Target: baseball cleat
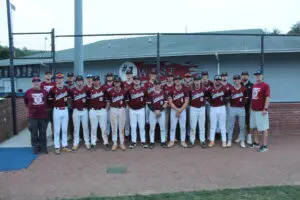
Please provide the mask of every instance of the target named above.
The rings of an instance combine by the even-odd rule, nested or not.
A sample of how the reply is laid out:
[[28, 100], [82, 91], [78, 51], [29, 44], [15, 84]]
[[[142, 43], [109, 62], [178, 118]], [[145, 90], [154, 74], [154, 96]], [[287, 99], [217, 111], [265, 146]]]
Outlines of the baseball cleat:
[[221, 147], [224, 148], [228, 147], [227, 146], [226, 142], [222, 142], [222, 143]]
[[44, 154], [48, 154], [48, 152], [47, 147], [46, 149], [42, 149], [40, 152]]
[[268, 147], [267, 146], [263, 146], [263, 145], [256, 151], [260, 152], [264, 152], [268, 151]]
[[211, 148], [215, 146], [215, 144], [212, 140], [208, 145], [209, 148]]
[[238, 143], [240, 142], [240, 141], [239, 137], [238, 139], [237, 139], [233, 142]]
[[200, 146], [203, 148], [207, 148], [207, 144], [204, 140], [203, 142], [200, 142]]
[[141, 144], [142, 148], [148, 148], [148, 147], [147, 143], [143, 143]]
[[242, 148], [246, 148], [245, 142], [243, 141], [241, 141], [240, 146]]
[[255, 142], [253, 142], [253, 143], [249, 145], [249, 148], [253, 149], [251, 148], [257, 148], [261, 146], [257, 143]]
[[67, 147], [63, 147], [62, 150], [62, 152], [71, 152], [71, 150]]
[[91, 150], [91, 145], [89, 144], [87, 144], [85, 145], [87, 150]]
[[91, 144], [93, 145], [91, 145], [91, 150], [96, 150], [96, 145]]
[[60, 149], [58, 148], [55, 149], [55, 154], [58, 154], [56, 155], [60, 154]]
[[125, 151], [126, 150], [126, 146], [124, 144], [120, 144], [120, 146], [121, 150]]
[[109, 144], [105, 144], [104, 147], [105, 150], [109, 150], [110, 146], [109, 148]]
[[230, 148], [232, 146], [232, 142], [230, 141], [228, 141], [226, 147]]
[[187, 148], [188, 147], [185, 141], [183, 141], [182, 140], [181, 145], [183, 148]]
[[154, 143], [150, 143], [149, 146], [150, 149], [152, 149], [156, 146], [155, 145]]
[[79, 147], [79, 145], [73, 145], [72, 150], [73, 151], [77, 151]]
[[111, 151], [112, 149], [112, 151], [116, 151], [118, 147], [117, 144], [113, 144]]
[[188, 148], [193, 148], [195, 146], [194, 142], [190, 142], [188, 146]]
[[162, 149], [163, 148], [167, 148], [168, 147], [166, 143], [164, 142], [162, 143], [161, 144]]
[[170, 141], [167, 146], [169, 148], [173, 147], [175, 143], [173, 142], [175, 141]]
[[130, 149], [132, 149], [136, 148], [136, 143], [132, 142], [129, 146]]

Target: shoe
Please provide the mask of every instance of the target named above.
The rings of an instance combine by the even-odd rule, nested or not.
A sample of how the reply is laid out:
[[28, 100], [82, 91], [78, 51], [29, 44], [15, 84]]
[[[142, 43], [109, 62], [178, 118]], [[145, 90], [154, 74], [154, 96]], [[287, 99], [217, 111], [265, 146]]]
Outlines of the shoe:
[[161, 144], [162, 149], [163, 148], [167, 148], [168, 147], [166, 143], [164, 142], [162, 143]]
[[215, 143], [212, 141], [210, 141], [210, 143], [208, 145], [209, 148], [211, 148], [215, 146]]
[[110, 146], [109, 148], [109, 144], [105, 144], [104, 147], [104, 148], [106, 151], [109, 150]]
[[110, 150], [115, 151], [116, 151], [118, 147], [118, 145], [117, 144], [113, 144], [112, 149]]
[[67, 147], [63, 147], [62, 150], [62, 152], [71, 152], [71, 150]]
[[132, 149], [136, 148], [136, 143], [132, 142], [129, 146], [130, 149]]
[[150, 149], [152, 149], [156, 146], [155, 145], [154, 143], [150, 143], [149, 146]]
[[96, 150], [96, 145], [91, 144], [93, 145], [91, 145], [91, 150], [94, 150], [92, 151]]
[[44, 154], [48, 154], [48, 150], [46, 149], [42, 149], [40, 152]]
[[89, 144], [87, 144], [85, 145], [87, 150], [91, 150], [91, 145]]
[[175, 143], [173, 142], [175, 141], [170, 141], [167, 146], [169, 148], [173, 147]]
[[126, 146], [124, 144], [120, 144], [120, 146], [121, 150], [125, 151], [126, 150]]
[[250, 145], [252, 144], [252, 134], [248, 134], [247, 137], [247, 144]]
[[58, 154], [56, 155], [60, 154], [60, 148], [56, 148], [55, 150], [55, 154]]
[[240, 142], [240, 139], [238, 138], [233, 142], [238, 143]]
[[253, 143], [249, 145], [249, 148], [253, 149], [251, 148], [257, 148], [261, 146], [257, 143], [255, 142], [253, 142]]
[[192, 142], [190, 142], [188, 146], [188, 148], [192, 148], [196, 145]]
[[77, 151], [79, 147], [79, 145], [73, 145], [72, 150], [73, 151]]
[[148, 148], [148, 147], [147, 143], [143, 143], [141, 144], [142, 148]]
[[203, 142], [200, 142], [200, 146], [203, 148], [207, 148], [207, 144], [204, 140]]
[[242, 148], [246, 148], [245, 142], [243, 141], [241, 141], [240, 146]]
[[39, 152], [40, 152], [38, 148], [33, 148], [32, 153], [35, 154], [39, 154]]
[[222, 143], [221, 147], [224, 148], [228, 147], [227, 146], [226, 142], [222, 142]]
[[260, 152], [264, 152], [268, 151], [268, 147], [267, 146], [263, 146], [263, 145], [256, 151]]
[[230, 148], [232, 146], [232, 142], [230, 141], [228, 141], [226, 147]]
[[182, 140], [181, 145], [183, 148], [187, 148], [188, 147], [185, 141], [183, 141]]

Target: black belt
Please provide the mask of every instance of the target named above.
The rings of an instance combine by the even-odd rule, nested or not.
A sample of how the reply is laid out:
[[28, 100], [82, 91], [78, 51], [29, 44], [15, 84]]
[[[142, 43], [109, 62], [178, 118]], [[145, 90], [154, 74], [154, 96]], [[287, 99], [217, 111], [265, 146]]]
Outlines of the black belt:
[[91, 110], [102, 110], [106, 108], [104, 108], [91, 108]]
[[74, 111], [75, 109], [79, 111], [82, 111], [86, 109], [87, 108], [79, 108], [81, 109], [77, 108], [73, 108]]
[[113, 108], [125, 108], [125, 106], [110, 106]]
[[138, 110], [146, 107], [136, 108], [134, 108], [130, 107], [130, 109], [134, 110]]
[[200, 108], [205, 107], [205, 105], [203, 106], [198, 107], [192, 106], [190, 107], [196, 108]]

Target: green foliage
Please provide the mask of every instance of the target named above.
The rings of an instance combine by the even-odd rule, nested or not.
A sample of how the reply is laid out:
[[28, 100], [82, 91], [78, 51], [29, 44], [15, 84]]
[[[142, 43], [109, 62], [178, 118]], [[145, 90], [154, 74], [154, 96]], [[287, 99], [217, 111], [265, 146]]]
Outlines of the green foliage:
[[291, 30], [286, 34], [299, 34], [300, 36], [300, 21], [296, 23], [291, 27]]
[[[38, 53], [41, 51], [31, 50], [30, 50], [25, 47], [21, 48], [23, 49], [17, 48], [14, 49], [15, 53], [16, 58], [17, 57], [22, 57], [27, 56]], [[9, 57], [9, 47], [5, 46], [1, 46], [0, 44], [0, 60], [3, 59], [8, 59]]]

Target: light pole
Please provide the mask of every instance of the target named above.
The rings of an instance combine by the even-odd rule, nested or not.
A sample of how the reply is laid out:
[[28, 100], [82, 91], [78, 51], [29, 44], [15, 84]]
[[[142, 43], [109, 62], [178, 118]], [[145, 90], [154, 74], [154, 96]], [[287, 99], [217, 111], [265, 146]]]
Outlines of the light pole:
[[217, 62], [217, 73], [219, 76], [220, 72], [220, 64], [219, 57], [218, 53], [215, 53], [215, 55]]

